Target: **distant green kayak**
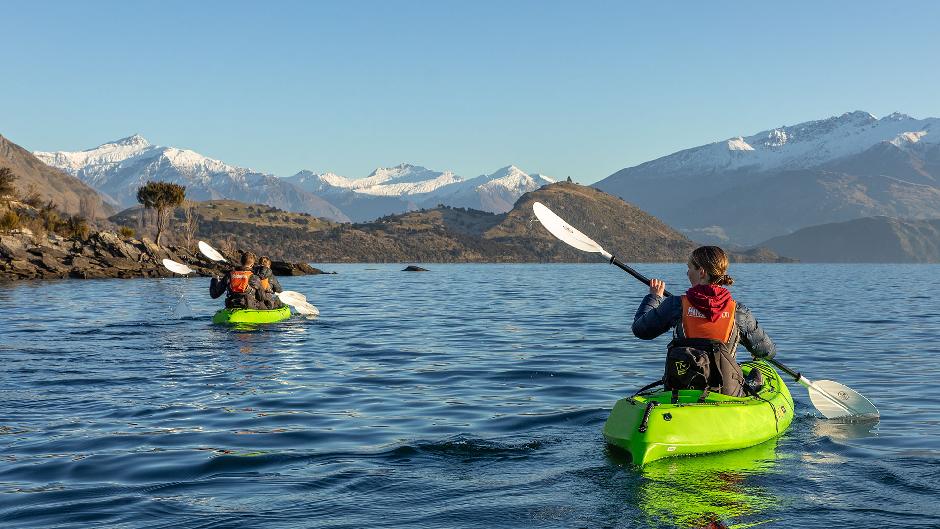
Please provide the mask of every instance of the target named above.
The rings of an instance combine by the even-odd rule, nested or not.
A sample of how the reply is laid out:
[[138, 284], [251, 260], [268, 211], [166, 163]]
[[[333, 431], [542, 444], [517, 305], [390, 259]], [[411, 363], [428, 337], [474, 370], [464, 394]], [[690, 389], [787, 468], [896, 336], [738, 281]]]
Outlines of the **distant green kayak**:
[[745, 375], [753, 368], [761, 369], [765, 382], [757, 397], [731, 397], [711, 392], [703, 403], [697, 402], [702, 392], [697, 390], [683, 390], [679, 392], [679, 403], [671, 404], [672, 393], [663, 391], [621, 399], [615, 405], [604, 427], [604, 435], [608, 443], [629, 453], [634, 464], [641, 465], [667, 457], [711, 453], [750, 447], [774, 438], [785, 431], [794, 417], [793, 400], [784, 382], [771, 366], [763, 362], [748, 362], [741, 365]]
[[211, 321], [216, 324], [259, 324], [272, 323], [288, 319], [291, 315], [291, 311], [289, 306], [286, 305], [280, 308], [269, 310], [239, 309], [223, 309], [216, 312]]

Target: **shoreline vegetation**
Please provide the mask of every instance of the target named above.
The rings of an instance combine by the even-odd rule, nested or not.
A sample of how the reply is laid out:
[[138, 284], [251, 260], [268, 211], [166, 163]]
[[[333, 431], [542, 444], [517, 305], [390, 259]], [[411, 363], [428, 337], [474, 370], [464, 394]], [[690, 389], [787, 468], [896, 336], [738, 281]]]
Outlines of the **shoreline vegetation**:
[[[35, 188], [20, 192], [16, 187], [17, 175], [9, 168], [0, 166], [0, 280], [49, 279], [77, 278], [82, 279], [168, 277], [175, 276], [161, 264], [164, 258], [187, 264], [200, 276], [222, 275], [228, 266], [210, 261], [197, 251], [192, 231], [186, 232], [185, 242], [177, 245], [160, 245], [147, 237], [135, 238], [135, 230], [123, 226], [115, 231], [106, 229], [94, 230], [92, 226], [97, 220], [90, 221], [80, 214], [69, 214], [61, 211], [53, 200], [46, 200]], [[175, 209], [183, 204], [186, 189], [176, 185], [171, 197], [166, 204], [159, 198], [149, 197], [141, 201], [156, 211], [158, 242], [169, 224], [167, 206]], [[272, 261], [272, 270], [277, 275], [302, 275], [324, 273], [308, 264]], [[140, 187], [144, 197], [149, 189], [164, 191], [173, 184], [152, 185]], [[229, 251], [226, 258], [234, 263], [235, 251]]]

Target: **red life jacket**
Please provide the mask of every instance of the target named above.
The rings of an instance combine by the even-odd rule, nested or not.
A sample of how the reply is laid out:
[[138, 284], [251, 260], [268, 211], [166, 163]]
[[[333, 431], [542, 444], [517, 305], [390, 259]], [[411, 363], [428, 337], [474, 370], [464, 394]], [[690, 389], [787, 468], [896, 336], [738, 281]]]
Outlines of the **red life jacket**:
[[230, 292], [235, 293], [244, 293], [248, 290], [250, 277], [252, 276], [252, 271], [233, 270], [230, 275], [229, 288]]
[[716, 340], [726, 344], [731, 336], [735, 320], [736, 304], [733, 300], [729, 301], [725, 311], [721, 313], [716, 321], [712, 322], [702, 313], [690, 304], [687, 298], [684, 294], [681, 298], [682, 304], [682, 330], [685, 338], [700, 338]]

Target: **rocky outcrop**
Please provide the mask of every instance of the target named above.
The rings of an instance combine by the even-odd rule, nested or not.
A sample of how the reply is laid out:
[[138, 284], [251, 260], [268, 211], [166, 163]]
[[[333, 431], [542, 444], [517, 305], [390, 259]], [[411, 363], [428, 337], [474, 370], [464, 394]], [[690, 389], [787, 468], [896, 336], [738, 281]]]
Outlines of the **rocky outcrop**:
[[[76, 239], [67, 239], [57, 235], [37, 237], [27, 230], [19, 230], [9, 234], [0, 235], [0, 280], [77, 278], [81, 279], [114, 278], [167, 277], [175, 275], [162, 266], [162, 259], [169, 259], [186, 264], [201, 276], [220, 275], [225, 272], [223, 266], [209, 260], [200, 254], [178, 246], [160, 247], [147, 238], [139, 239], [123, 238], [112, 232], [104, 231], [94, 233], [84, 240]], [[304, 263], [277, 262], [272, 268], [276, 275], [299, 275], [324, 273]]]

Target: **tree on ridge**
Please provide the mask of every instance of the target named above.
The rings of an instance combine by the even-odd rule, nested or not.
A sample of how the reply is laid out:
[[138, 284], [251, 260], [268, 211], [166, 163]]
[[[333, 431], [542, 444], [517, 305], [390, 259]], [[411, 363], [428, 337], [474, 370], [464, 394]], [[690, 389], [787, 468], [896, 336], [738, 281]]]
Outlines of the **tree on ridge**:
[[137, 199], [142, 206], [156, 211], [156, 225], [157, 229], [156, 244], [160, 245], [163, 232], [167, 229], [171, 215], [174, 209], [182, 204], [185, 199], [185, 186], [166, 182], [160, 182], [148, 181], [145, 185], [138, 188]]

